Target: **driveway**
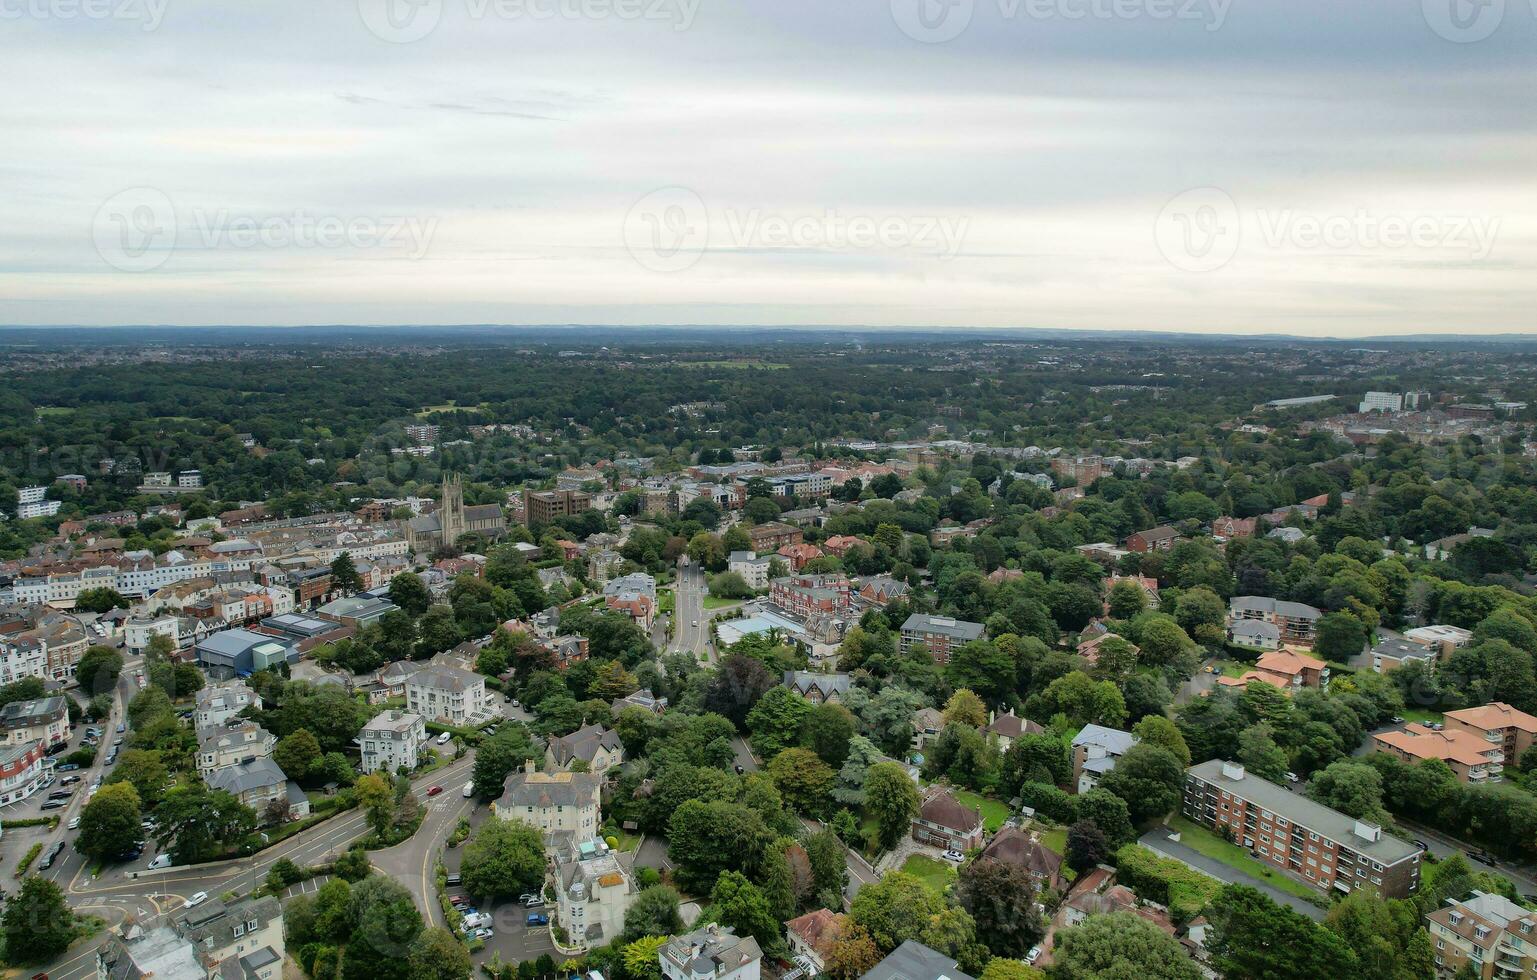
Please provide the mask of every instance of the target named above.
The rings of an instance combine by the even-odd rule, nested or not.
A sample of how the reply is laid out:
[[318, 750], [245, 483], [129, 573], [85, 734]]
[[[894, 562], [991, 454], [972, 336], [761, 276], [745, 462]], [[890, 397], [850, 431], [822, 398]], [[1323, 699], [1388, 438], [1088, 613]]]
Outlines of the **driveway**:
[[1199, 853], [1181, 842], [1170, 840], [1166, 828], [1157, 828], [1144, 835], [1139, 841], [1141, 845], [1166, 857], [1172, 858], [1223, 883], [1247, 885], [1261, 891], [1276, 902], [1286, 905], [1316, 921], [1323, 921], [1325, 910], [1290, 893], [1277, 888], [1266, 882]]

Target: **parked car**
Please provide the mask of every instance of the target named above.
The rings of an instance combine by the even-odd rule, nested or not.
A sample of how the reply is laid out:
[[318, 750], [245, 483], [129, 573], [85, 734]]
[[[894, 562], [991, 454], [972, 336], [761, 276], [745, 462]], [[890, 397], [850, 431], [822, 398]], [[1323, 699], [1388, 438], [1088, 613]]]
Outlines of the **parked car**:
[[469, 907], [468, 900], [461, 896], [451, 896], [449, 900], [451, 905], [462, 912], [465, 908]]
[[541, 907], [545, 904], [541, 895], [532, 895], [523, 900], [524, 907], [529, 908], [536, 908]]
[[1479, 851], [1470, 852], [1469, 856], [1474, 860], [1493, 867], [1498, 865], [1498, 858], [1490, 852], [1486, 850], [1477, 850]]
[[74, 790], [72, 787], [71, 789], [55, 791], [48, 794], [48, 799], [53, 800], [68, 800], [73, 796]]
[[1041, 946], [1038, 945], [1031, 948], [1026, 955], [1025, 960], [1026, 964], [1033, 964], [1039, 959], [1043, 952]]
[[168, 853], [163, 853], [156, 856], [147, 866], [148, 869], [154, 869], [170, 867], [172, 863], [172, 856]]
[[446, 877], [446, 885], [455, 886], [462, 884], [462, 878], [460, 874], [456, 873], [449, 873]]
[[126, 732], [126, 723], [120, 722], [117, 726], [116, 731], [118, 734], [122, 734]]
[[186, 907], [191, 908], [199, 905], [206, 901], [209, 897], [206, 892], [200, 891], [195, 893], [186, 900]]
[[40, 810], [45, 811], [62, 808], [68, 805], [66, 800], [51, 799], [46, 801], [41, 805]]
[[81, 821], [81, 817], [77, 815], [68, 822], [66, 826], [66, 830], [76, 830], [80, 825]]
[[944, 851], [942, 858], [946, 861], [958, 864], [964, 862], [964, 855], [960, 852], [952, 849]]
[[448, 743], [453, 736], [450, 732], [444, 731], [436, 738], [436, 744], [440, 745], [444, 745]]
[[61, 772], [71, 772], [80, 769], [79, 765], [75, 763], [64, 763], [57, 767], [56, 771]]
[[1289, 771], [1284, 774], [1287, 781], [1291, 783], [1299, 783], [1299, 776], [1293, 772]]
[[77, 775], [64, 776], [60, 781], [61, 785], [69, 786], [79, 782], [81, 777]]
[[122, 746], [124, 742], [124, 737], [119, 737], [114, 740], [113, 745], [114, 749]]
[[428, 788], [426, 795], [432, 797], [441, 794], [444, 788], [440, 785], [435, 785]]
[[548, 924], [548, 916], [541, 913], [534, 912], [527, 915], [526, 922], [527, 926], [533, 927], [538, 926], [543, 926]]
[[462, 796], [465, 798], [471, 798], [474, 793], [473, 781], [465, 784], [462, 791]]
[[114, 749], [108, 753], [105, 762], [106, 766], [110, 766], [114, 765], [117, 757], [117, 753], [116, 749]]
[[1395, 716], [1391, 719], [1391, 723], [1395, 725], [1402, 725], [1406, 723], [1406, 719], [1401, 716]]
[[494, 933], [492, 929], [488, 927], [483, 927], [475, 929], [472, 935], [474, 939], [485, 941], [491, 939]]
[[38, 866], [40, 870], [46, 870], [52, 867], [59, 855], [65, 847], [65, 843], [61, 841], [55, 843], [52, 847], [46, 850]]

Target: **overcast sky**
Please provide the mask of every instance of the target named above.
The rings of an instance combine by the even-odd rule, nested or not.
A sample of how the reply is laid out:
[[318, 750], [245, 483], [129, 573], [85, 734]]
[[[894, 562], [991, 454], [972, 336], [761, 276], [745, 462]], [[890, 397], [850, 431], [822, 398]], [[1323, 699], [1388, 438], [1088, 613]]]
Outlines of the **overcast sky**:
[[1534, 332], [1537, 319], [1537, 0], [697, 0], [0, 0], [0, 216], [0, 324], [572, 323], [1078, 327], [1326, 335]]

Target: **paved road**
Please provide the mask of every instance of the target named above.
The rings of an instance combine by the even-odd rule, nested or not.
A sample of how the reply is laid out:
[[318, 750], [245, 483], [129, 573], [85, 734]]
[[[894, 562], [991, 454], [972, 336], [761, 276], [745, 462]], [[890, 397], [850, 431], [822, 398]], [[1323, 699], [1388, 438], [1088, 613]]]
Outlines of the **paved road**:
[[[444, 793], [423, 802], [426, 812], [421, 826], [413, 837], [394, 847], [370, 853], [370, 861], [381, 871], [405, 886], [411, 893], [429, 926], [445, 926], [435, 889], [436, 863], [445, 843], [460, 819], [474, 809], [475, 799], [463, 797], [463, 785], [470, 781], [470, 772], [446, 768], [431, 775], [439, 777], [432, 784], [444, 786]], [[461, 763], [471, 758], [468, 754]]]
[[710, 648], [709, 622], [704, 613], [704, 601], [708, 588], [703, 568], [691, 561], [686, 564], [680, 563], [675, 590], [675, 627], [670, 652], [708, 652]]
[[[185, 898], [201, 890], [215, 896], [232, 891], [243, 895], [261, 885], [272, 865], [285, 857], [304, 867], [319, 864], [338, 856], [370, 831], [363, 813], [355, 809], [332, 818], [251, 857], [169, 869], [163, 872], [142, 873], [139, 866], [110, 868], [97, 880], [80, 867], [66, 885], [67, 898], [76, 909], [103, 915], [103, 909], [125, 908], [146, 903], [163, 912], [175, 912], [185, 905]], [[86, 980], [96, 974], [95, 951], [105, 937], [99, 933], [46, 969], [50, 980]], [[424, 775], [413, 781], [419, 791], [437, 783], [449, 787], [460, 786], [469, 778], [474, 753], [443, 768]], [[435, 842], [419, 834], [397, 849], [400, 862], [407, 863], [410, 848], [420, 848], [415, 860], [420, 864], [423, 854], [437, 854]], [[429, 916], [435, 901], [423, 908]], [[441, 821], [433, 820], [431, 826], [439, 830]], [[107, 913], [109, 921], [121, 920]], [[442, 814], [429, 808], [429, 815]]]

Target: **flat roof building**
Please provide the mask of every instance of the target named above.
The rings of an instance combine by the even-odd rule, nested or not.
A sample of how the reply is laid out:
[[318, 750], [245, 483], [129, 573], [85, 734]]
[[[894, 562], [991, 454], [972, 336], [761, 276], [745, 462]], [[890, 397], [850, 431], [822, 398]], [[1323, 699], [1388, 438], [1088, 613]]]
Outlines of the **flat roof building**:
[[1406, 898], [1419, 887], [1421, 850], [1416, 846], [1382, 832], [1382, 827], [1349, 816], [1246, 772], [1243, 765], [1216, 759], [1188, 768], [1181, 812], [1188, 818], [1218, 832], [1226, 831], [1258, 860], [1285, 871], [1319, 889], [1345, 892], [1368, 887], [1386, 898]]

